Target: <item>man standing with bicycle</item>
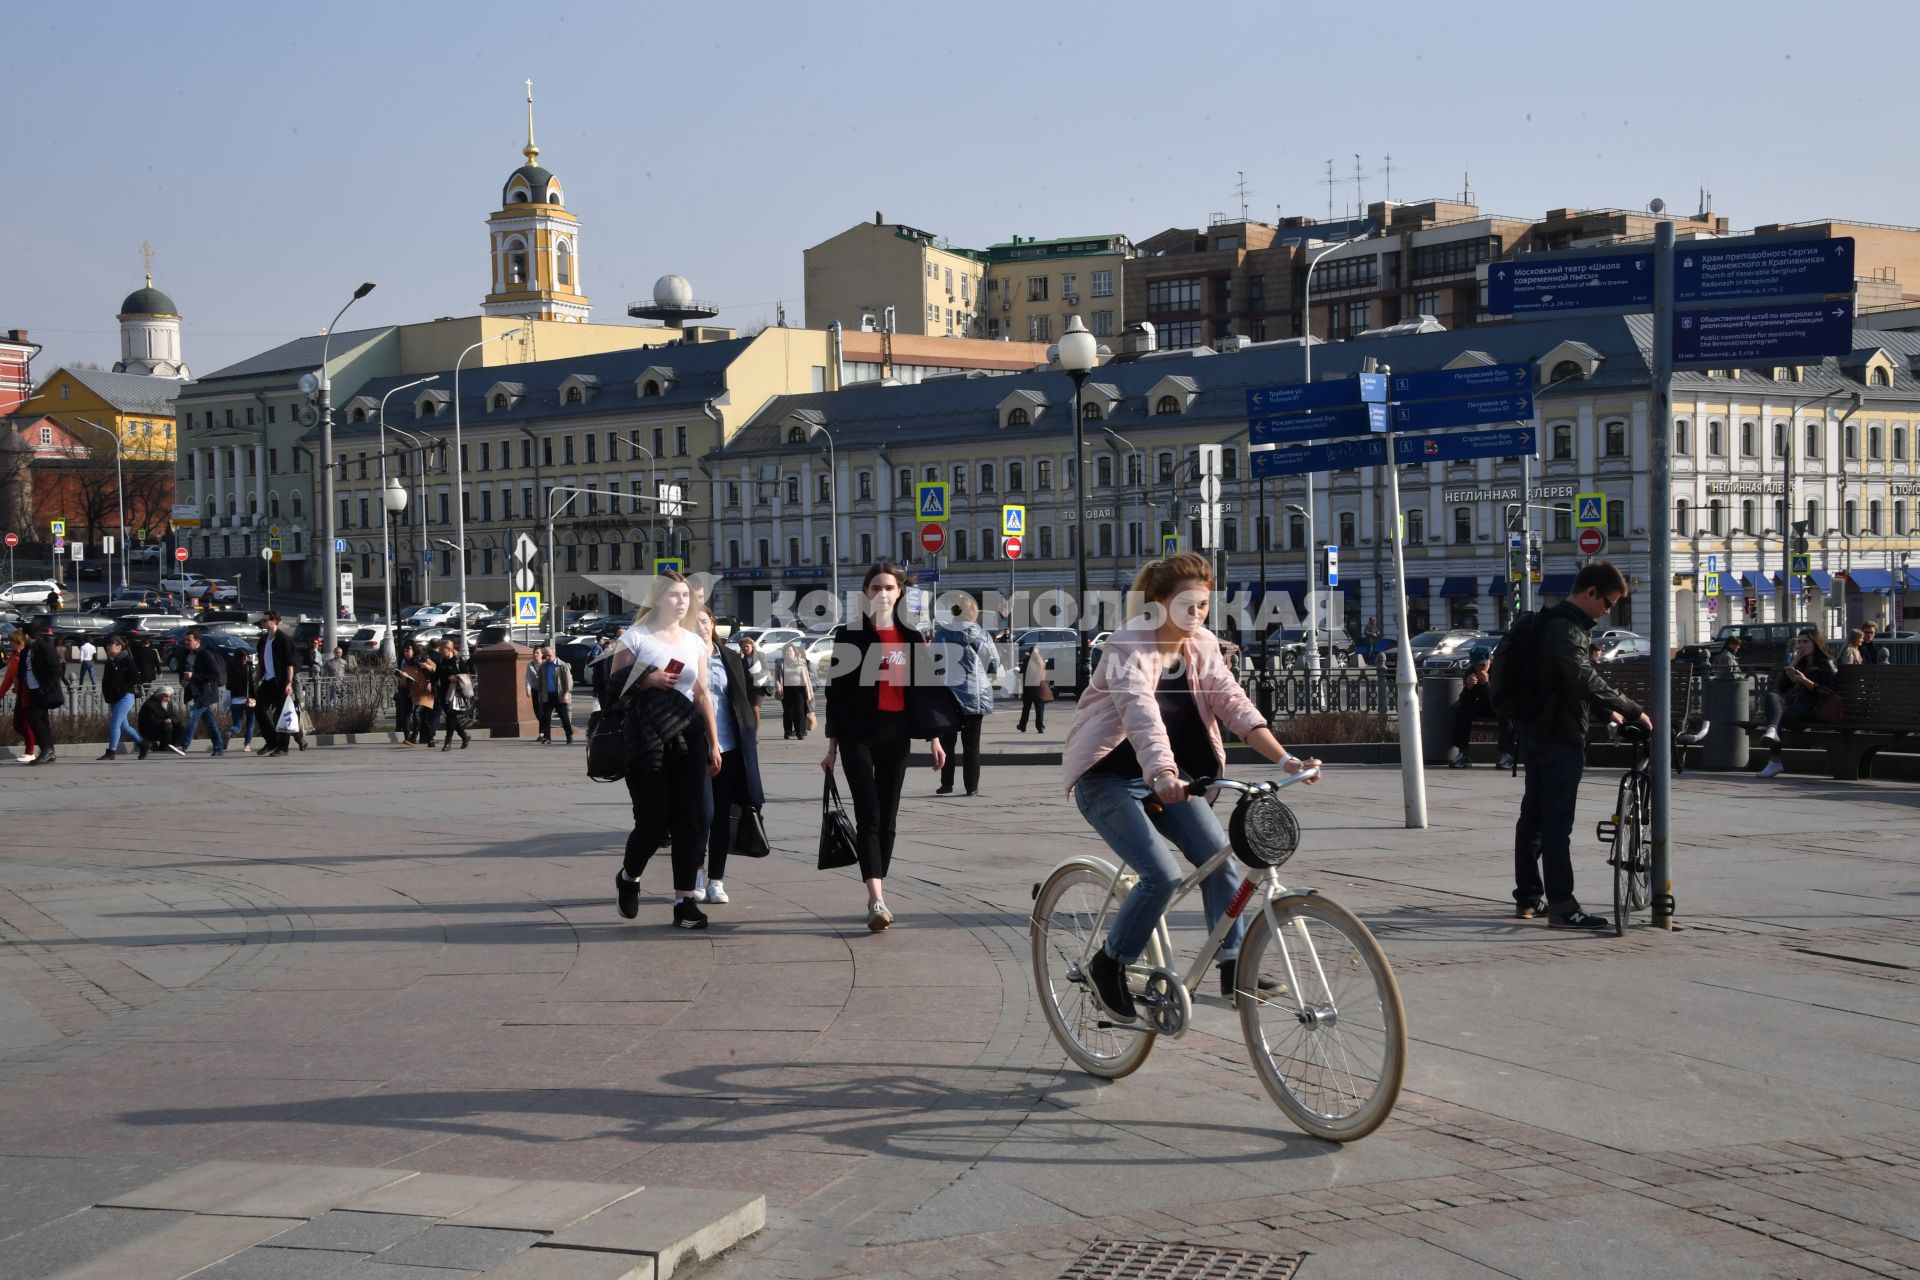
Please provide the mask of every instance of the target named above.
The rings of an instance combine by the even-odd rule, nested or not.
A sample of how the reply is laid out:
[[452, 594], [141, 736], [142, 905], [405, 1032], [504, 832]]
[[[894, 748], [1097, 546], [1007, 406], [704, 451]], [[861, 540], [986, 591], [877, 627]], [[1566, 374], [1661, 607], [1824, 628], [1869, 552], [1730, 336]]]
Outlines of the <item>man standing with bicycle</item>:
[[1594, 559], [1579, 571], [1568, 597], [1515, 628], [1496, 655], [1495, 677], [1495, 706], [1514, 714], [1526, 765], [1525, 791], [1515, 831], [1515, 917], [1528, 920], [1545, 911], [1552, 929], [1601, 929], [1609, 922], [1582, 910], [1575, 895], [1570, 845], [1577, 793], [1584, 769], [1591, 706], [1607, 712], [1616, 723], [1634, 717], [1651, 730], [1651, 721], [1639, 706], [1610, 686], [1594, 668], [1589, 654], [1592, 627], [1627, 595], [1627, 585], [1619, 570], [1609, 562]]

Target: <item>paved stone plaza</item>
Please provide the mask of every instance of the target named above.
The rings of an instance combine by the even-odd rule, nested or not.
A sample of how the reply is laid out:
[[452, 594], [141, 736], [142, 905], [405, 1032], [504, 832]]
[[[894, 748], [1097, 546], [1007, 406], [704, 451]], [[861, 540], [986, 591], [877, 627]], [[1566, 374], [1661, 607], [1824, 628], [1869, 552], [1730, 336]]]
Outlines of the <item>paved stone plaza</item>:
[[[1920, 794], [1910, 784], [1688, 775], [1675, 784], [1680, 932], [1575, 937], [1509, 918], [1510, 828], [1520, 782], [1488, 768], [1429, 774], [1432, 829], [1404, 830], [1397, 770], [1343, 766], [1298, 802], [1306, 843], [1289, 872], [1359, 910], [1379, 934], [1401, 978], [1413, 1041], [1405, 1094], [1385, 1128], [1345, 1150], [1301, 1136], [1266, 1099], [1243, 1059], [1236, 1021], [1209, 995], [1188, 1038], [1160, 1044], [1138, 1075], [1110, 1085], [1065, 1068], [1036, 1009], [1026, 958], [1029, 889], [1061, 856], [1098, 847], [1046, 763], [990, 766], [981, 798], [936, 797], [925, 769], [910, 775], [890, 897], [898, 926], [869, 936], [856, 881], [812, 869], [821, 740], [787, 744], [762, 732], [775, 857], [735, 864], [708, 933], [673, 934], [660, 896], [631, 924], [614, 915], [609, 882], [627, 821], [626, 791], [586, 781], [581, 750], [484, 741], [450, 755], [363, 744], [290, 757], [84, 762], [0, 774], [0, 1276], [188, 1274], [169, 1250], [185, 1218], [241, 1211], [130, 1205], [164, 1178], [196, 1187], [233, 1163], [338, 1169], [339, 1194], [281, 1207], [312, 1248], [207, 1275], [448, 1277], [483, 1273], [507, 1245], [558, 1254], [538, 1228], [484, 1227], [414, 1261], [370, 1246], [401, 1229], [349, 1203], [388, 1174], [611, 1188], [711, 1189], [714, 1215], [764, 1195], [767, 1223], [703, 1272], [724, 1280], [864, 1274], [1059, 1276], [1091, 1241], [1145, 1238], [1307, 1256], [1302, 1277], [1920, 1276]], [[1613, 771], [1595, 770], [1584, 792], [1574, 851], [1589, 906], [1608, 895], [1592, 823], [1610, 804]], [[988, 745], [1005, 753], [1056, 750], [1071, 708], [1059, 706], [1044, 740], [992, 718]], [[438, 1204], [409, 1213], [405, 1250], [458, 1229]], [[260, 1257], [257, 1224], [216, 1247]], [[646, 888], [668, 888], [663, 857]]]

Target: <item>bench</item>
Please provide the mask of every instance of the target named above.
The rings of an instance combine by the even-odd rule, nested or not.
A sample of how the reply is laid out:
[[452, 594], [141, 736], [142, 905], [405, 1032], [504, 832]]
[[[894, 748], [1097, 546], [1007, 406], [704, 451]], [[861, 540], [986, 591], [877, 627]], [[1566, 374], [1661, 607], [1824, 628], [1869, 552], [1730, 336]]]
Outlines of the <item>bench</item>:
[[[1682, 729], [1689, 717], [1699, 715], [1701, 699], [1696, 681], [1708, 670], [1689, 663], [1674, 662], [1671, 667], [1670, 725]], [[1604, 680], [1623, 695], [1651, 713], [1652, 705], [1652, 672], [1650, 663], [1603, 664], [1595, 668]], [[1609, 718], [1601, 711], [1592, 712], [1589, 739], [1593, 742], [1608, 741]]]
[[1842, 723], [1798, 726], [1782, 730], [1782, 746], [1794, 748], [1821, 748], [1827, 752], [1831, 776], [1838, 780], [1856, 780], [1864, 776], [1873, 756], [1881, 750], [1920, 752], [1920, 667], [1881, 665], [1853, 665], [1840, 667], [1837, 688], [1846, 709]]

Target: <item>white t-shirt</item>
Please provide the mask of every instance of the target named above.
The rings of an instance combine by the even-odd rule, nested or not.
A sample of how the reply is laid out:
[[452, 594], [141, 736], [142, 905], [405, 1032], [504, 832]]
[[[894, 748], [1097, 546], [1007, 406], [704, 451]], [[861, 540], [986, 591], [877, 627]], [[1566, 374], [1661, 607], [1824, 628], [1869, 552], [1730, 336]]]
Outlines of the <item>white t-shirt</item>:
[[695, 632], [683, 628], [679, 642], [670, 644], [643, 625], [635, 625], [623, 632], [619, 641], [635, 655], [635, 668], [651, 666], [664, 670], [676, 659], [681, 665], [673, 687], [690, 701], [694, 699], [697, 681], [707, 674], [706, 644]]
[[82, 663], [95, 661], [98, 651], [95, 645], [90, 641], [84, 641], [78, 651], [78, 658]]

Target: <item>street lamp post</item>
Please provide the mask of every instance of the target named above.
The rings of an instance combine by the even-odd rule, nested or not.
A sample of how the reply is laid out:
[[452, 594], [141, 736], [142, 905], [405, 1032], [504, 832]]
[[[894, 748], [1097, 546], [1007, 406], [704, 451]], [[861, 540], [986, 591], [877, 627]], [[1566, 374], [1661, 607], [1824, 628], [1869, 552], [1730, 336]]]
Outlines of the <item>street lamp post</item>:
[[439, 375], [434, 374], [391, 388], [381, 398], [378, 409], [380, 485], [383, 514], [382, 526], [383, 584], [386, 629], [381, 648], [383, 660], [391, 667], [395, 662], [392, 578], [396, 562], [391, 548], [390, 517], [403, 513], [408, 503], [408, 491], [395, 479], [390, 479], [387, 473], [386, 430], [385, 410], [388, 399], [397, 392], [438, 380]]
[[[127, 532], [125, 512], [122, 461], [123, 445], [118, 434], [86, 418], [76, 418], [79, 422], [107, 435], [113, 440], [115, 448], [116, 477], [122, 565], [122, 586], [128, 585], [127, 570], [128, 559]], [[108, 583], [111, 583], [111, 567], [109, 563]]]
[[808, 439], [825, 438], [829, 459], [830, 536], [831, 586], [834, 603], [832, 621], [836, 626], [841, 616], [838, 543], [838, 474], [832, 435], [823, 423], [808, 422], [806, 429]]
[[1075, 616], [1078, 630], [1075, 663], [1075, 688], [1086, 688], [1088, 656], [1087, 597], [1087, 534], [1084, 503], [1081, 496], [1084, 490], [1084, 426], [1081, 403], [1082, 386], [1097, 360], [1097, 342], [1077, 314], [1069, 318], [1057, 347], [1060, 366], [1072, 380], [1074, 392], [1072, 400], [1075, 458], [1074, 466], [1073, 501], [1080, 506], [1075, 518], [1076, 584], [1077, 594]]
[[1307, 586], [1308, 598], [1303, 665], [1310, 674], [1318, 665], [1315, 637], [1316, 625], [1316, 577], [1317, 567], [1315, 561], [1314, 520], [1312, 508], [1312, 496], [1310, 490], [1307, 505], [1285, 504], [1285, 511], [1303, 516], [1306, 526], [1306, 541], [1305, 560], [1308, 573]]
[[455, 542], [459, 559], [458, 585], [460, 649], [463, 657], [469, 656], [470, 648], [468, 641], [467, 544], [464, 531], [465, 500], [462, 453], [462, 410], [459, 384], [462, 364], [468, 355], [491, 342], [523, 335], [526, 328], [517, 327], [475, 342], [465, 348], [456, 359], [454, 374], [454, 508], [456, 524]]
[[322, 539], [321, 554], [324, 651], [331, 656], [338, 644], [339, 581], [336, 545], [335, 486], [329, 363], [331, 337], [341, 317], [354, 302], [364, 297], [376, 287], [372, 281], [360, 285], [327, 326], [318, 378], [318, 412], [321, 430], [322, 496]]
[[[1317, 646], [1318, 590], [1318, 569], [1315, 561], [1316, 541], [1313, 509], [1315, 505], [1315, 482], [1313, 472], [1306, 476], [1306, 538], [1308, 550], [1307, 619], [1305, 662], [1309, 670], [1321, 665]], [[1302, 325], [1303, 382], [1312, 383], [1311, 281], [1314, 270], [1325, 257], [1365, 237], [1368, 233], [1364, 231], [1328, 246], [1312, 257], [1304, 275]], [[1264, 510], [1266, 480], [1262, 478], [1262, 506]]]
[[[630, 450], [630, 459], [633, 449], [645, 453], [649, 461], [649, 483], [648, 496], [652, 500], [650, 510], [657, 516], [658, 508], [657, 457], [649, 447], [640, 443], [637, 436], [629, 436], [625, 438]], [[657, 519], [649, 522], [648, 541], [649, 547], [653, 549], [657, 535]]]

